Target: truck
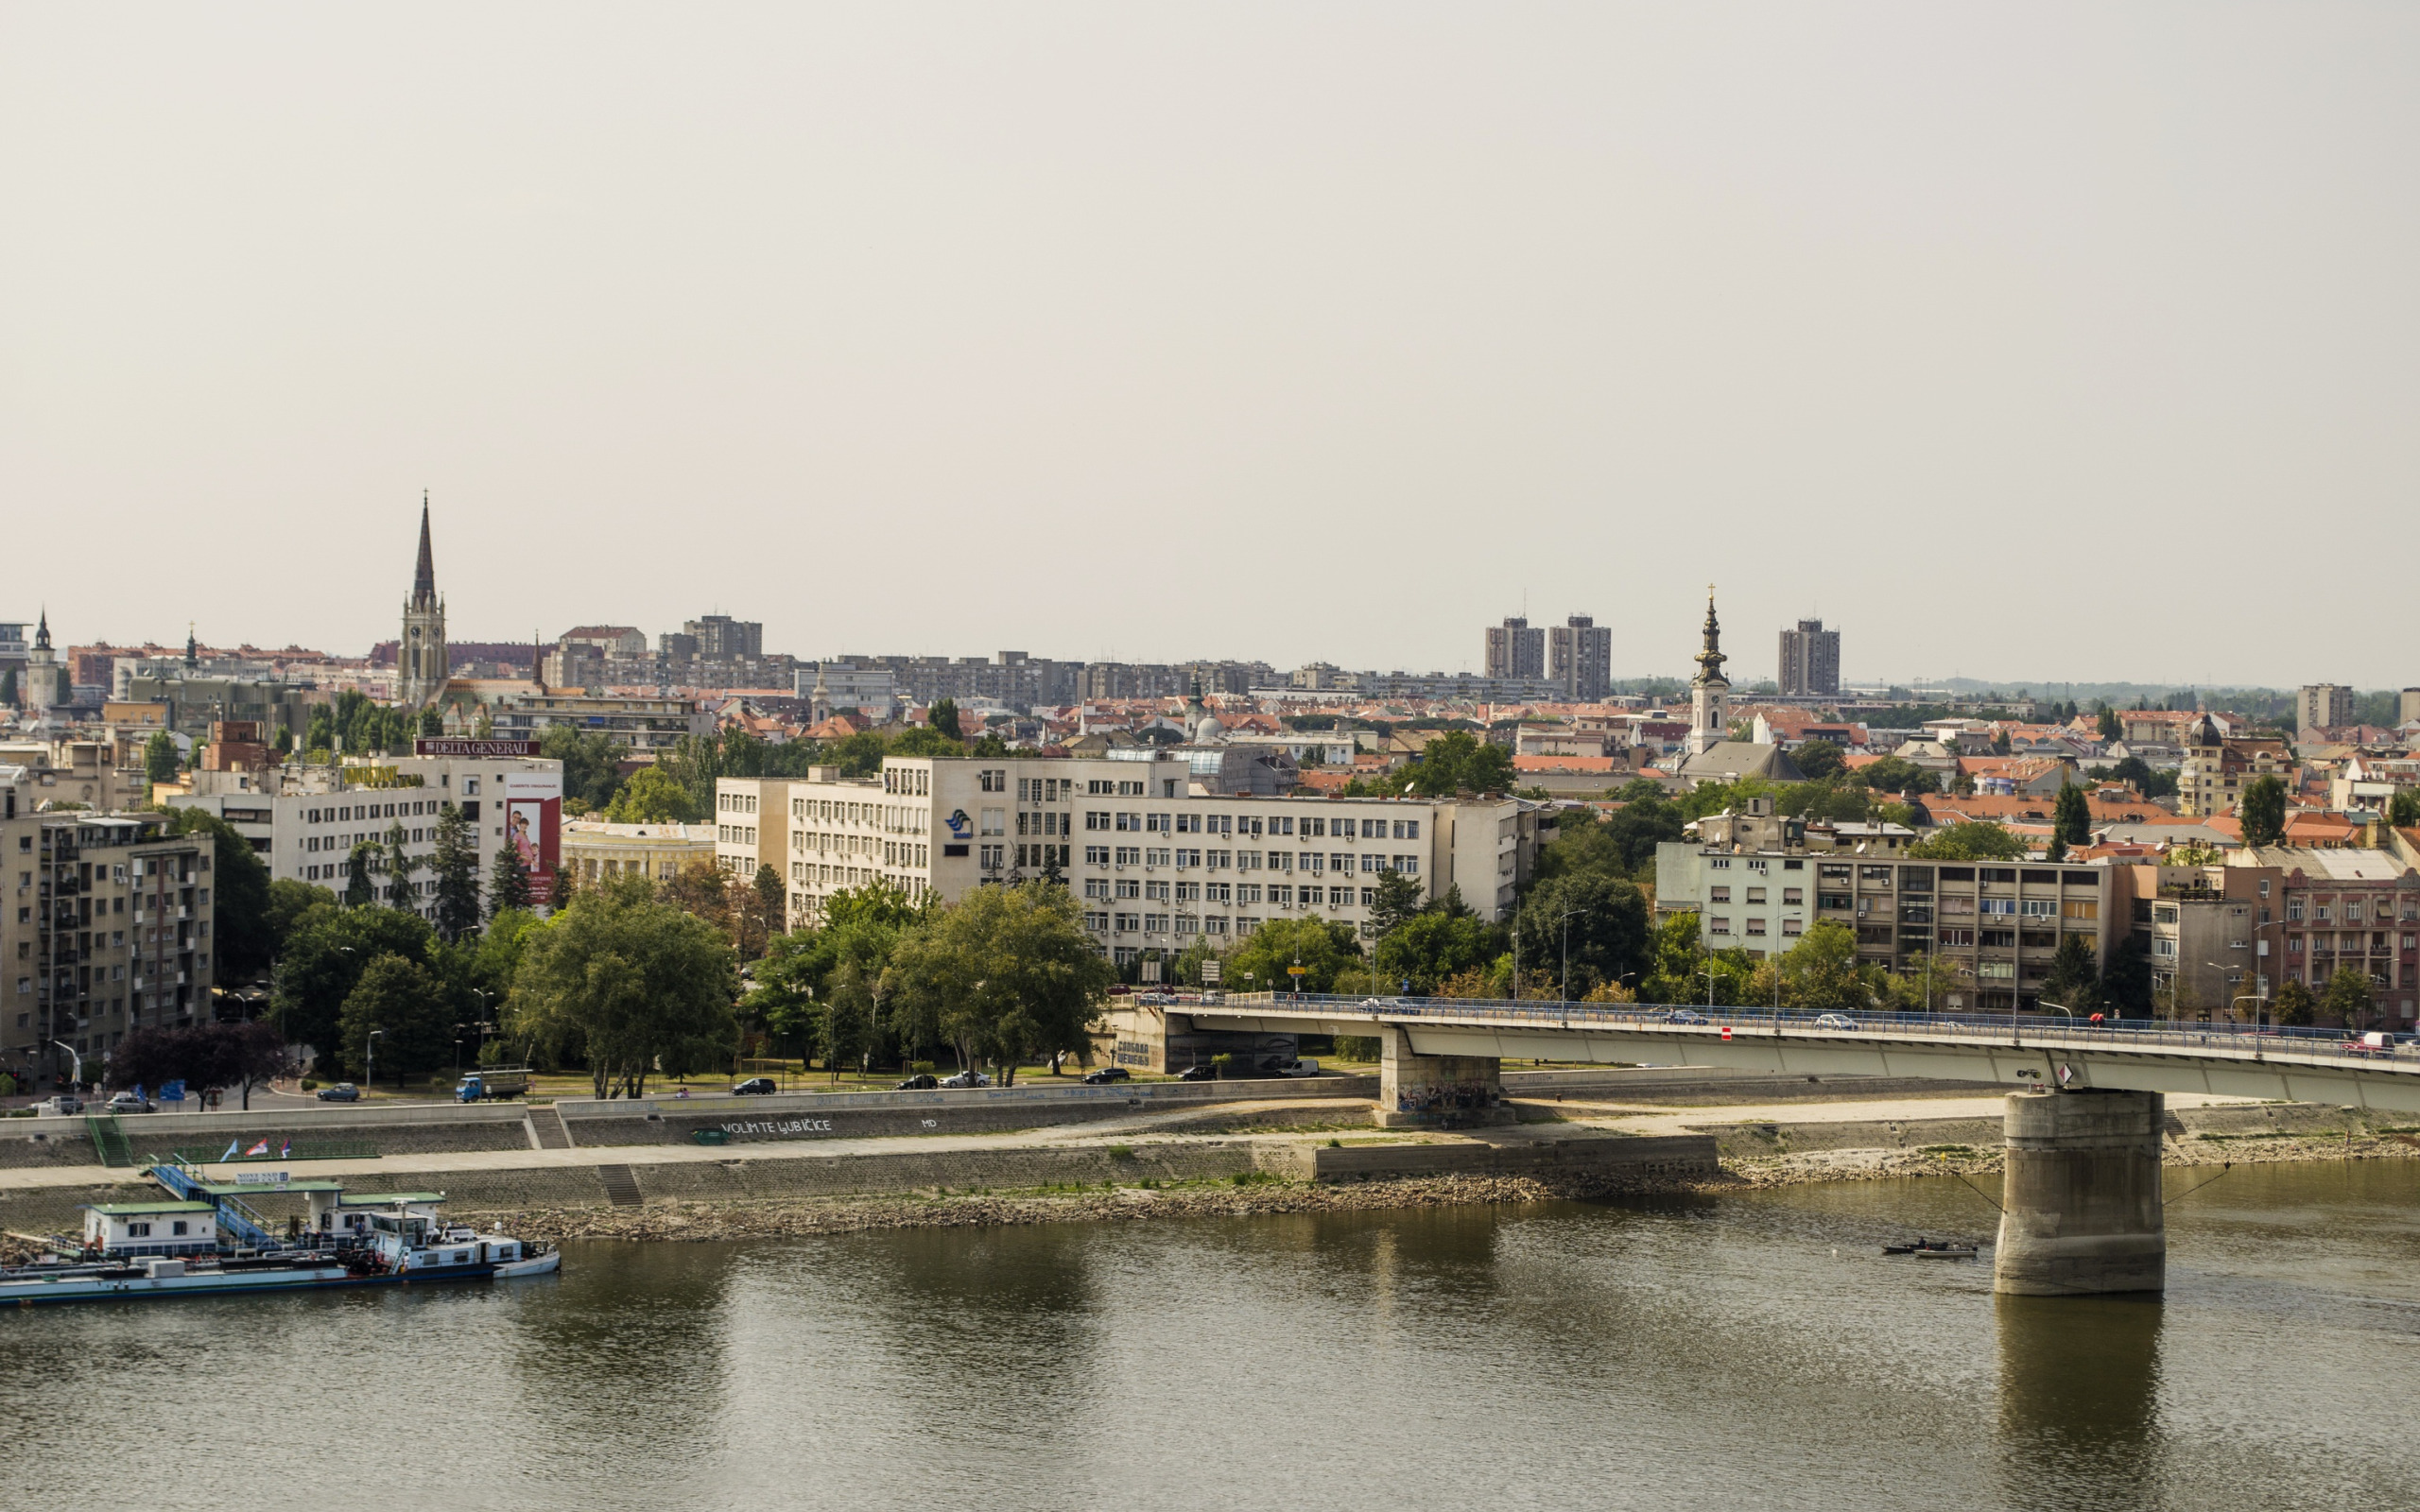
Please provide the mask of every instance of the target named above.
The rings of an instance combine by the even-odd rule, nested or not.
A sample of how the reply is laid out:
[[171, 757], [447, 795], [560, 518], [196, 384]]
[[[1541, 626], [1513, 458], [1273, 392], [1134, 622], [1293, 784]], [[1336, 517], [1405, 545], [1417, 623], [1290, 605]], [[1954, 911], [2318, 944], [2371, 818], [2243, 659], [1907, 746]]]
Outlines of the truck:
[[530, 1080], [529, 1068], [523, 1066], [487, 1068], [463, 1076], [455, 1089], [456, 1100], [461, 1103], [508, 1099], [522, 1095], [529, 1090]]

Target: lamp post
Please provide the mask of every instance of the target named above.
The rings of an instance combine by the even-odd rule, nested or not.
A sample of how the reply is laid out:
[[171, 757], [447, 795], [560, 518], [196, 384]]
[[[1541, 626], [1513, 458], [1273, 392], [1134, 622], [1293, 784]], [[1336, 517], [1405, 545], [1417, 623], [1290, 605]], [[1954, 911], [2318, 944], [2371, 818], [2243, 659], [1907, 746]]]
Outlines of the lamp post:
[[1568, 972], [1568, 919], [1592, 911], [1587, 908], [1568, 910], [1560, 916], [1558, 921], [1562, 931], [1562, 997], [1566, 1004], [1570, 1001]]
[[71, 1082], [76, 1088], [80, 1089], [83, 1080], [81, 1067], [81, 1056], [73, 1046], [62, 1040], [54, 1040], [52, 1043], [69, 1054], [72, 1059]]

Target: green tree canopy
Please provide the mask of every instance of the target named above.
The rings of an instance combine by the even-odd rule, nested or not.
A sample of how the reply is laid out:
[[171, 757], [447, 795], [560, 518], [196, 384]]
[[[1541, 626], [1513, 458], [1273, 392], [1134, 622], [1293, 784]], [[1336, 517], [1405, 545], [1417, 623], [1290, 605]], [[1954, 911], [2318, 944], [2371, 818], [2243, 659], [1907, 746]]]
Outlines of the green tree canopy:
[[2091, 820], [2088, 802], [2083, 788], [2063, 782], [2054, 803], [2053, 817], [2054, 837], [2063, 844], [2071, 847], [2082, 847], [2091, 844]]
[[290, 879], [278, 879], [269, 883], [267, 914], [274, 956], [284, 958], [287, 943], [302, 918], [314, 907], [325, 906], [333, 910], [337, 903], [336, 893], [325, 887]]
[[1420, 913], [1379, 939], [1374, 955], [1378, 976], [1396, 989], [1408, 981], [1409, 992], [1431, 995], [1448, 979], [1488, 966], [1508, 948], [1505, 930], [1481, 920], [1465, 910], [1459, 916], [1439, 908]]
[[2319, 999], [2299, 979], [2290, 978], [2281, 984], [2270, 1006], [2271, 1020], [2276, 1024], [2290, 1026], [2309, 1026], [2315, 1023]]
[[2104, 1008], [2100, 967], [2092, 944], [2082, 935], [2070, 934], [2061, 938], [2048, 973], [2041, 986], [2040, 1002], [2066, 1007], [2081, 1018]]
[[1289, 991], [1294, 981], [1286, 969], [1298, 962], [1306, 969], [1301, 982], [1304, 992], [1324, 993], [1335, 990], [1339, 971], [1360, 965], [1360, 951], [1353, 925], [1310, 915], [1298, 918], [1270, 919], [1252, 935], [1244, 938], [1227, 957], [1221, 979], [1229, 991]]
[[690, 790], [661, 765], [649, 765], [633, 772], [615, 796], [605, 816], [610, 822], [640, 824], [701, 823], [703, 815]]
[[1418, 759], [1394, 775], [1400, 779], [1399, 792], [1446, 798], [1461, 791], [1483, 793], [1508, 791], [1513, 784], [1513, 765], [1507, 748], [1479, 739], [1468, 730], [1453, 730], [1434, 736], [1424, 747]]
[[181, 766], [179, 750], [175, 741], [166, 730], [159, 730], [152, 733], [145, 745], [146, 780], [153, 784], [174, 782]]
[[367, 1074], [372, 1056], [369, 1037], [376, 1031], [375, 1070], [400, 1079], [424, 1074], [445, 1064], [454, 1053], [455, 1023], [460, 1022], [458, 1005], [441, 979], [420, 961], [397, 954], [380, 954], [367, 963], [340, 1008], [339, 1058], [349, 1070]]
[[1648, 906], [1637, 885], [1622, 876], [1594, 870], [1555, 877], [1533, 887], [1516, 916], [1523, 972], [1535, 970], [1549, 973], [1561, 986], [1568, 947], [1569, 996], [1583, 999], [1599, 987], [1628, 979], [1634, 982], [1648, 970], [1651, 928]]
[[2111, 952], [2101, 977], [2101, 997], [2105, 1011], [2119, 1017], [2150, 1018], [2153, 1005], [2153, 981], [2150, 958], [2144, 945], [2130, 932], [2122, 936]]
[[1969, 821], [1943, 827], [1910, 848], [1908, 853], [1911, 858], [1956, 861], [2010, 860], [2024, 859], [2031, 851], [2026, 841], [1998, 824], [1987, 821]]
[[927, 727], [956, 743], [962, 740], [963, 732], [959, 710], [954, 698], [944, 696], [934, 701], [928, 709]]
[[542, 1045], [580, 1044], [596, 1095], [641, 1096], [653, 1070], [683, 1075], [728, 1057], [737, 1042], [733, 1006], [738, 979], [732, 946], [714, 926], [658, 898], [646, 879], [631, 878], [579, 892], [561, 914], [525, 933], [510, 1001], [514, 1034], [526, 1042]]
[[585, 813], [609, 810], [623, 783], [617, 765], [628, 752], [602, 731], [584, 731], [568, 725], [550, 725], [540, 735], [541, 756], [562, 763], [562, 790], [566, 809]]
[[939, 1039], [955, 1046], [968, 1067], [988, 1059], [1001, 1068], [1003, 1084], [1011, 1083], [1018, 1061], [1065, 1051], [1088, 1060], [1098, 1003], [1116, 975], [1083, 927], [1080, 904], [1063, 887], [1032, 883], [978, 887], [933, 916], [901, 939], [886, 979], [895, 982], [896, 1012], [931, 1025]]
[[1425, 903], [1424, 890], [1420, 883], [1409, 874], [1391, 870], [1380, 874], [1371, 909], [1373, 933], [1382, 937], [1420, 913]]
[[2397, 828], [2420, 827], [2420, 788], [2403, 787], [2394, 792], [2388, 804], [2387, 815], [2389, 823]]
[[1858, 962], [1855, 931], [1839, 920], [1818, 919], [1780, 959], [1784, 1005], [1813, 1013], [1859, 1011], [1871, 1007], [1875, 997], [1874, 986]]
[[503, 912], [529, 909], [533, 902], [529, 874], [523, 865], [516, 846], [510, 843], [497, 847], [490, 871], [486, 899], [490, 919]]
[[1850, 777], [1876, 791], [1906, 795], [1940, 792], [1939, 780], [1934, 772], [1895, 755], [1886, 755], [1857, 769]]
[[1825, 740], [1817, 739], [1806, 741], [1789, 752], [1790, 761], [1805, 778], [1811, 782], [1820, 782], [1845, 772], [1845, 751], [1838, 744]]
[[2238, 805], [2238, 814], [2244, 844], [2249, 847], [2270, 847], [2281, 843], [2286, 821], [2287, 795], [2283, 782], [2275, 775], [2263, 775], [2255, 779], [2245, 788]]
[[2339, 968], [2330, 977], [2320, 996], [2320, 1009], [2347, 1029], [2358, 1032], [2367, 1028], [2375, 1008], [2374, 986], [2369, 972], [2360, 967], [2344, 966]]
[[338, 1028], [342, 1007], [371, 960], [385, 954], [427, 963], [436, 942], [430, 924], [414, 913], [372, 905], [341, 908], [321, 904], [311, 906], [294, 923], [273, 980], [270, 1014], [289, 1042], [311, 1045], [322, 1057], [339, 1058], [345, 1054]]
[[[475, 932], [480, 922], [481, 909], [476, 833], [454, 802], [442, 803], [434, 833], [434, 846], [429, 860], [434, 881], [435, 923], [441, 936], [449, 941], [459, 940]], [[508, 853], [513, 849], [509, 843], [498, 849]]]

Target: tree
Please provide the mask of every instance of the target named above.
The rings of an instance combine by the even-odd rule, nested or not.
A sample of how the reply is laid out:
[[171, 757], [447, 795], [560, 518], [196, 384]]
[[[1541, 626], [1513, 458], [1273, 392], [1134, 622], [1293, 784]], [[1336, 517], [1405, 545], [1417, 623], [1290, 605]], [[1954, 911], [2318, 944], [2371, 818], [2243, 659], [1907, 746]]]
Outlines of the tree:
[[2284, 782], [2275, 775], [2264, 775], [2255, 779], [2244, 790], [2238, 811], [2244, 845], [2255, 848], [2275, 846], [2283, 839], [2286, 817], [2287, 797]]
[[905, 730], [888, 744], [887, 753], [908, 757], [942, 758], [962, 756], [966, 751], [962, 741], [930, 727], [918, 727]]
[[1227, 958], [1221, 980], [1230, 990], [1289, 991], [1298, 979], [1288, 976], [1288, 968], [1299, 962], [1305, 970], [1299, 981], [1303, 992], [1333, 991], [1339, 971], [1358, 964], [1360, 952], [1353, 926], [1312, 914], [1297, 919], [1271, 919], [1239, 943]]
[[760, 902], [766, 929], [769, 934], [779, 934], [786, 930], [787, 892], [781, 876], [771, 866], [760, 864], [752, 880], [752, 884]]
[[107, 1073], [108, 1085], [116, 1088], [143, 1087], [154, 1091], [168, 1082], [182, 1080], [196, 1090], [236, 1087], [247, 1110], [251, 1088], [285, 1073], [288, 1063], [285, 1042], [274, 1027], [267, 1022], [224, 1023], [207, 1021], [188, 1028], [140, 1028], [128, 1033], [112, 1053]]
[[2116, 711], [2103, 702], [2100, 707], [2097, 718], [2097, 729], [2100, 738], [2105, 742], [2118, 742], [2122, 737], [2122, 724]]
[[[340, 1061], [367, 1075], [373, 1061], [401, 1080], [428, 1073], [446, 1062], [451, 1051], [458, 1012], [436, 974], [420, 961], [397, 954], [381, 954], [371, 959], [343, 1003], [339, 1018]], [[377, 1037], [374, 1052], [370, 1043], [373, 1031]]]
[[1564, 875], [1537, 885], [1520, 908], [1516, 920], [1521, 966], [1549, 972], [1562, 991], [1567, 947], [1569, 995], [1583, 997], [1601, 985], [1637, 977], [1646, 970], [1651, 928], [1648, 906], [1637, 885], [1625, 878], [1598, 870]]
[[1441, 907], [1419, 913], [1378, 940], [1374, 955], [1378, 976], [1392, 984], [1409, 983], [1407, 991], [1433, 994], [1443, 983], [1460, 974], [1485, 967], [1507, 950], [1506, 934], [1501, 928], [1478, 919], [1465, 908], [1459, 916]]
[[2053, 816], [2054, 839], [2069, 847], [2082, 847], [2091, 844], [2091, 819], [2088, 803], [2083, 789], [2070, 783], [2063, 783], [2054, 803]]
[[182, 807], [173, 811], [172, 831], [180, 835], [207, 832], [212, 837], [211, 865], [216, 880], [214, 886], [215, 934], [217, 976], [222, 982], [248, 983], [268, 970], [278, 946], [269, 922], [270, 874], [249, 840], [222, 817], [201, 808]]
[[953, 697], [942, 696], [929, 706], [927, 723], [929, 728], [955, 742], [961, 741], [963, 734], [959, 709]]
[[176, 780], [181, 765], [178, 746], [167, 730], [160, 730], [152, 733], [145, 745], [145, 759], [147, 781], [152, 784], [170, 783]]
[[1481, 740], [1467, 730], [1451, 730], [1436, 735], [1425, 745], [1418, 759], [1398, 773], [1400, 792], [1449, 797], [1460, 791], [1503, 792], [1512, 785], [1513, 766], [1507, 748]]
[[1944, 827], [1910, 848], [1907, 853], [1910, 858], [1955, 861], [2007, 860], [2022, 859], [2031, 852], [2026, 841], [1995, 822], [1971, 820]]
[[617, 765], [626, 752], [602, 731], [585, 732], [566, 724], [546, 726], [540, 738], [541, 755], [562, 763], [563, 796], [567, 813], [575, 802], [581, 813], [597, 812], [610, 808], [622, 783]]
[[631, 878], [581, 891], [562, 913], [527, 932], [510, 1000], [514, 1033], [528, 1043], [557, 1045], [579, 1041], [596, 1096], [641, 1096], [652, 1070], [681, 1075], [728, 1057], [737, 1045], [733, 1007], [737, 981], [732, 949], [716, 929], [677, 906], [658, 900], [644, 879]]
[[2281, 984], [2272, 1002], [2270, 1009], [2271, 1020], [2275, 1024], [2289, 1026], [2309, 1026], [2315, 1022], [2319, 1000], [2299, 979], [2290, 977]]
[[2071, 934], [2062, 937], [2048, 974], [2041, 986], [2040, 1002], [2065, 1007], [2080, 1017], [2102, 1009], [2101, 975], [2097, 955], [2090, 942], [2083, 935]]
[[487, 907], [490, 919], [504, 912], [528, 909], [532, 902], [530, 879], [521, 860], [517, 847], [507, 844], [498, 848], [491, 870], [487, 893]]
[[2406, 787], [2397, 789], [2393, 795], [2388, 805], [2388, 821], [2394, 828], [2408, 828], [2420, 827], [2420, 788]]
[[[436, 923], [439, 936], [451, 943], [476, 932], [481, 917], [476, 834], [455, 803], [446, 802], [441, 808], [429, 862], [434, 877]], [[514, 848], [509, 843], [499, 849], [500, 855], [510, 855]]]
[[690, 791], [661, 765], [648, 765], [632, 774], [604, 812], [609, 822], [641, 824], [700, 823], [702, 815]]
[[1876, 791], [1905, 795], [1938, 792], [1941, 788], [1937, 777], [1930, 769], [1919, 766], [1896, 755], [1886, 755], [1856, 770], [1850, 778]]
[[1874, 994], [1858, 964], [1856, 932], [1849, 926], [1837, 920], [1818, 919], [1778, 962], [1785, 999], [1789, 1005], [1810, 1012], [1851, 1012], [1870, 1007]]
[[2123, 936], [2111, 953], [2101, 978], [2101, 993], [2106, 1011], [2117, 1017], [2151, 1017], [2154, 1006], [2153, 977], [2146, 946], [2132, 932]]
[[311, 909], [324, 905], [333, 911], [337, 903], [336, 893], [325, 887], [290, 879], [278, 879], [269, 883], [267, 914], [273, 956], [281, 960], [299, 923]]
[[2329, 979], [2319, 1000], [2319, 1008], [2350, 1031], [2357, 1032], [2366, 1029], [2375, 1006], [2373, 984], [2370, 974], [2360, 967], [2345, 966], [2338, 969]]
[[383, 849], [383, 868], [388, 879], [383, 894], [391, 907], [412, 907], [413, 887], [409, 878], [426, 863], [409, 852], [409, 830], [398, 819], [389, 827]]
[[0, 673], [0, 709], [14, 710], [18, 704], [18, 674], [15, 668], [11, 668]]
[[561, 868], [554, 873], [549, 893], [548, 904], [551, 911], [559, 911], [568, 906], [578, 892], [576, 884], [569, 868]]
[[1372, 926], [1374, 934], [1382, 938], [1420, 912], [1424, 904], [1424, 891], [1420, 884], [1409, 874], [1391, 870], [1380, 874], [1371, 910]]
[[1810, 782], [1821, 782], [1845, 771], [1845, 751], [1836, 743], [1819, 739], [1805, 742], [1789, 753], [1792, 765]]
[[274, 976], [271, 994], [271, 1018], [287, 1042], [311, 1045], [323, 1058], [338, 1058], [342, 1049], [339, 1031], [342, 1007], [370, 961], [383, 954], [427, 962], [436, 941], [429, 922], [409, 912], [369, 905], [340, 908], [320, 904], [305, 911], [293, 926]]
[[1097, 1002], [1115, 979], [1115, 971], [1083, 928], [1080, 904], [1063, 888], [1027, 884], [978, 888], [911, 931], [901, 940], [886, 980], [895, 978], [901, 1009], [933, 1025], [940, 1038], [956, 1046], [964, 1066], [986, 1057], [1001, 1068], [1003, 1085], [1011, 1084], [1018, 1062], [1064, 1051], [1088, 1060]]
[[432, 705], [420, 711], [417, 723], [417, 733], [420, 737], [432, 739], [443, 736], [443, 717], [439, 709]]
[[347, 883], [342, 902], [346, 907], [366, 907], [375, 905], [378, 893], [370, 879], [372, 865], [377, 850], [376, 843], [365, 840], [356, 842], [349, 853], [346, 865]]

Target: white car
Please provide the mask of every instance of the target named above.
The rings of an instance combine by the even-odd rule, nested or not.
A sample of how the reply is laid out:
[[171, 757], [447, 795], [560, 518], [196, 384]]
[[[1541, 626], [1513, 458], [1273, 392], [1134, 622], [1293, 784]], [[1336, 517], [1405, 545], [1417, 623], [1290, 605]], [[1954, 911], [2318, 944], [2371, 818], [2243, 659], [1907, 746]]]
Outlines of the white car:
[[1856, 1029], [1857, 1025], [1854, 1020], [1848, 1015], [1836, 1012], [1829, 1012], [1818, 1016], [1814, 1021], [1814, 1026], [1826, 1029], [1842, 1030]]
[[992, 1077], [977, 1072], [966, 1071], [942, 1080], [939, 1084], [943, 1089], [964, 1089], [988, 1087], [992, 1085]]

